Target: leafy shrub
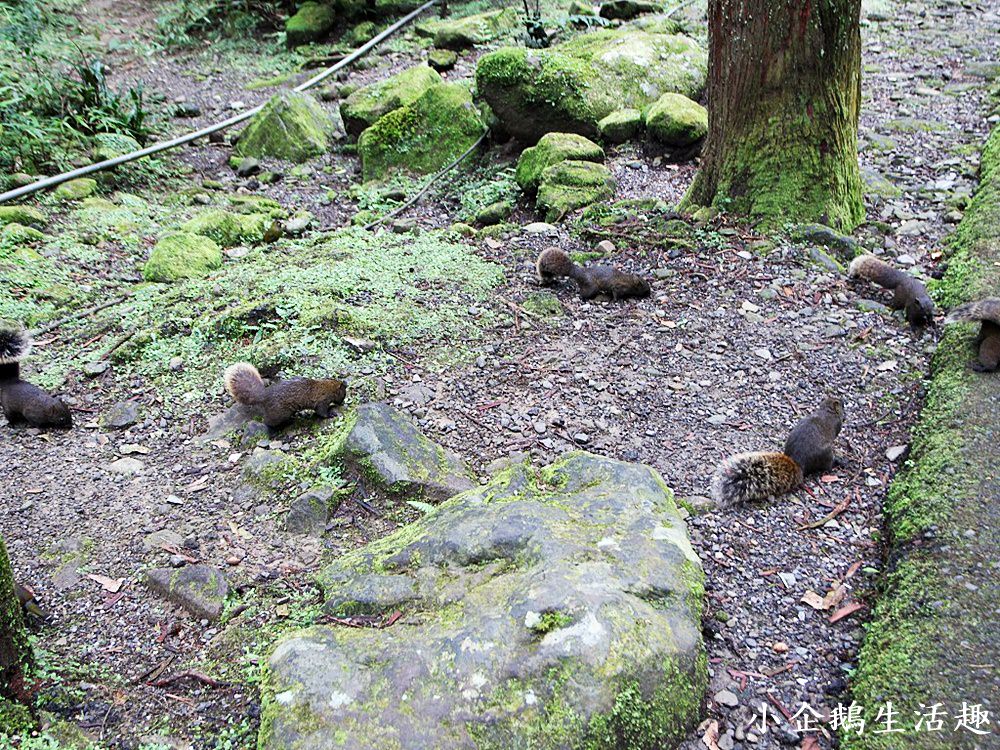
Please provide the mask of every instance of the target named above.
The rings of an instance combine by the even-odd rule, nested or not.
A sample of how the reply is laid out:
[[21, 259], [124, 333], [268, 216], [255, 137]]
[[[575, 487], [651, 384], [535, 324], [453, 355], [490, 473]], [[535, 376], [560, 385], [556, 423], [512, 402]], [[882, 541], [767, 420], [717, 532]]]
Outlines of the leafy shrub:
[[289, 3], [280, 0], [179, 0], [167, 6], [157, 19], [158, 34], [163, 44], [170, 46], [191, 45], [197, 38], [212, 35], [227, 37], [243, 36], [261, 28], [279, 28]]

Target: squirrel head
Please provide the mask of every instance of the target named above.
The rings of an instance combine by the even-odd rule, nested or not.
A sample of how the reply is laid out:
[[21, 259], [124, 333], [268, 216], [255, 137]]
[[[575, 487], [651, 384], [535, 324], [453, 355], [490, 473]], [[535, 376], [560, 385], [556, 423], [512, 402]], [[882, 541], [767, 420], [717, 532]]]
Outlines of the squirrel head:
[[842, 420], [845, 413], [843, 402], [840, 398], [830, 397], [826, 397], [820, 405], [820, 409], [836, 416]]
[[905, 312], [907, 320], [910, 324], [915, 326], [933, 323], [935, 310], [934, 305], [930, 298], [923, 295], [916, 296], [907, 303]]
[[313, 410], [322, 417], [327, 417], [331, 407], [342, 404], [346, 397], [346, 382], [342, 380], [332, 379], [319, 380], [315, 382], [313, 395], [316, 402]]

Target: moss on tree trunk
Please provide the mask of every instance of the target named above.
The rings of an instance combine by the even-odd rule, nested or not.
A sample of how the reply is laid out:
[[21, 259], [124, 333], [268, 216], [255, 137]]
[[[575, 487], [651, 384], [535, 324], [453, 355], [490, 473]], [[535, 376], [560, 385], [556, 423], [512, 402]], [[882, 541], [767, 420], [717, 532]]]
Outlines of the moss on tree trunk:
[[15, 595], [12, 571], [4, 542], [0, 537], [0, 709], [4, 698], [22, 703], [27, 697], [26, 679], [33, 665], [33, 655], [26, 635], [20, 603]]
[[700, 170], [684, 202], [686, 206], [713, 206], [772, 225], [784, 219], [824, 223], [849, 231], [863, 220], [864, 213], [857, 155], [857, 133], [860, 99], [860, 0], [709, 0], [709, 70], [708, 93], [710, 125]]

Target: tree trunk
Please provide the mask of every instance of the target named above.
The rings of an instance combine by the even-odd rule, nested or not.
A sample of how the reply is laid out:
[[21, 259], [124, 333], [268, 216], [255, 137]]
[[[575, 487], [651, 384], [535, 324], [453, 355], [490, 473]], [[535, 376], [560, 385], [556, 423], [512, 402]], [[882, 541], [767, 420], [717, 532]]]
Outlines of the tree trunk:
[[0, 705], [4, 698], [23, 703], [28, 697], [25, 681], [28, 673], [33, 665], [33, 655], [25, 632], [21, 604], [15, 595], [12, 571], [4, 542], [0, 537]]
[[710, 125], [700, 170], [684, 201], [687, 206], [711, 206], [755, 219], [773, 227], [783, 220], [824, 223], [849, 231], [863, 220], [864, 212], [857, 154], [857, 132], [860, 102], [860, 0], [709, 0], [709, 63], [708, 102]]

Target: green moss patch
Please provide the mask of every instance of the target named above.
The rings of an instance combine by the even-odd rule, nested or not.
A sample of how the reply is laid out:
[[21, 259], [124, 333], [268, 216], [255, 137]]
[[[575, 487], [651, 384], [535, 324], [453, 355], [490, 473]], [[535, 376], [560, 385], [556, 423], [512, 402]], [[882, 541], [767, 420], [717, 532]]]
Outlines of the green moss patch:
[[330, 147], [337, 134], [337, 121], [313, 96], [288, 90], [274, 96], [260, 113], [254, 116], [242, 133], [233, 153], [236, 157], [277, 158], [300, 163], [325, 153]]
[[567, 160], [546, 168], [542, 173], [535, 206], [544, 213], [546, 222], [558, 221], [571, 211], [609, 198], [613, 195], [616, 182], [612, 174], [604, 165], [584, 161]]
[[336, 14], [334, 8], [328, 4], [317, 2], [304, 2], [299, 8], [295, 14], [290, 17], [286, 23], [286, 44], [291, 48], [318, 41], [328, 34], [336, 22]]
[[441, 83], [443, 79], [438, 73], [426, 65], [421, 64], [412, 67], [378, 82], [361, 87], [349, 95], [341, 104], [341, 112], [347, 132], [355, 136], [360, 135], [362, 131], [376, 123], [378, 119], [392, 111], [415, 101], [431, 87]]
[[[989, 685], [1000, 657], [1000, 631], [995, 613], [1000, 609], [1000, 596], [990, 564], [1000, 543], [997, 500], [1000, 490], [996, 447], [1000, 423], [995, 376], [973, 373], [968, 365], [975, 355], [971, 326], [952, 326], [947, 328], [933, 360], [933, 377], [905, 467], [892, 483], [885, 507], [891, 544], [886, 573], [852, 682], [853, 699], [862, 705], [869, 725], [875, 722], [878, 707], [890, 699], [903, 720], [901, 734], [843, 732], [841, 746], [851, 750], [892, 750], [903, 746], [920, 750], [973, 747], [981, 737], [963, 729], [938, 733], [914, 729], [915, 718], [935, 703], [944, 703], [953, 730], [960, 705], [990, 703]], [[945, 278], [931, 287], [938, 302], [945, 306], [1000, 293], [1000, 130], [992, 133], [982, 157], [982, 182], [950, 245], [953, 251]]]
[[361, 134], [358, 143], [358, 151], [361, 157], [363, 177], [368, 180], [385, 178], [390, 172], [397, 170], [419, 174], [432, 173], [443, 167], [469, 149], [484, 132], [485, 127], [467, 88], [461, 84], [439, 84], [431, 87], [410, 104], [390, 112]]
[[175, 232], [160, 239], [154, 248], [143, 270], [143, 275], [148, 281], [169, 282], [187, 278], [196, 278], [205, 275], [221, 266], [222, 254], [218, 245], [212, 239], [188, 232]]
[[708, 112], [703, 106], [680, 94], [666, 93], [647, 109], [645, 116], [645, 124], [648, 132], [656, 140], [666, 145], [680, 147], [692, 145], [706, 136], [708, 131]]
[[548, 133], [541, 138], [535, 146], [525, 149], [519, 157], [515, 174], [516, 181], [522, 189], [532, 191], [537, 189], [544, 170], [562, 161], [569, 160], [601, 162], [605, 159], [604, 150], [597, 144], [582, 136], [571, 133]]

